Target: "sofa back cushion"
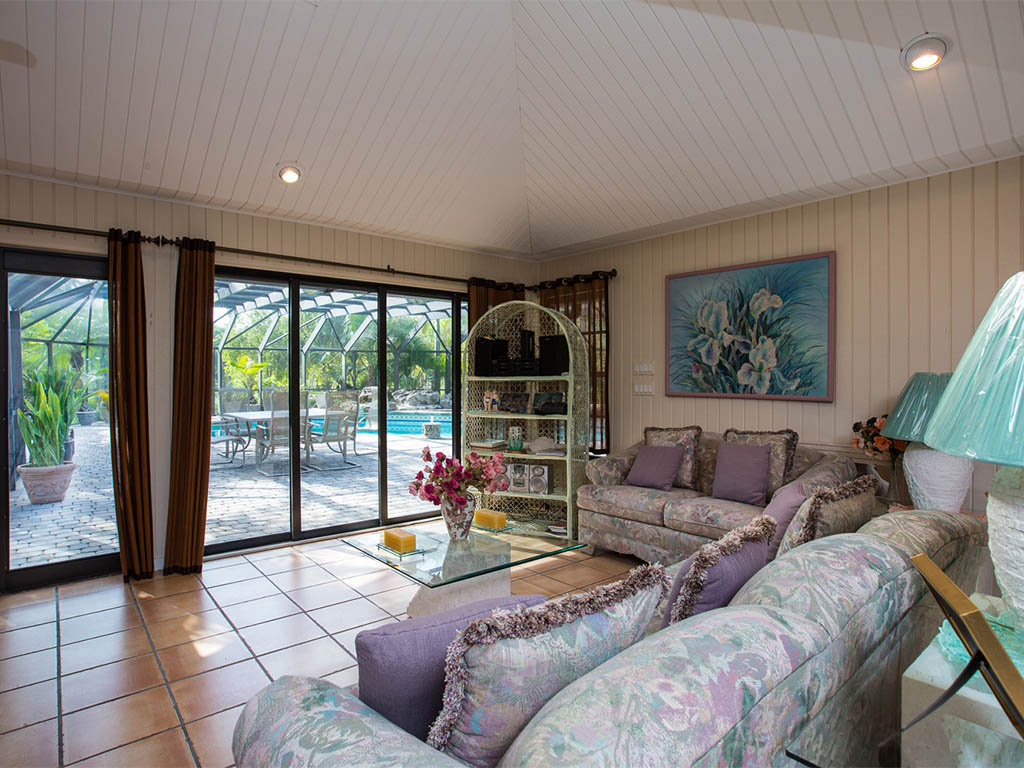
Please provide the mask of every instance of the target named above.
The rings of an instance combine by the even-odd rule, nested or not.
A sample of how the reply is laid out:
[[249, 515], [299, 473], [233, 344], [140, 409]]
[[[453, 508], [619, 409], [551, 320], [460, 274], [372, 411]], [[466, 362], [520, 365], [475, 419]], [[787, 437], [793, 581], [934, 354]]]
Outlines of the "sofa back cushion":
[[873, 519], [859, 529], [858, 533], [875, 536], [884, 539], [900, 549], [909, 556], [924, 552], [942, 569], [947, 569], [959, 558], [975, 548], [986, 545], [988, 541], [987, 528], [982, 518], [957, 512], [908, 509], [886, 514]]
[[644, 443], [649, 446], [678, 446], [684, 449], [684, 456], [679, 466], [676, 479], [674, 483], [677, 487], [692, 489], [696, 487], [696, 450], [702, 431], [700, 426], [693, 425], [686, 427], [647, 427], [644, 431]]
[[753, 445], [768, 445], [771, 449], [770, 471], [768, 485], [768, 496], [773, 495], [776, 490], [791, 479], [792, 468], [799, 437], [798, 433], [789, 429], [772, 432], [768, 431], [749, 431], [734, 429], [727, 429], [723, 437], [725, 442]]
[[661, 623], [663, 628], [694, 615], [726, 606], [739, 589], [767, 562], [768, 544], [776, 528], [775, 520], [763, 514], [744, 526], [732, 530], [720, 539], [705, 544], [680, 567], [675, 575]]
[[471, 623], [448, 649], [443, 709], [429, 731], [428, 744], [473, 766], [495, 766], [518, 734], [545, 703], [561, 689], [641, 639], [667, 589], [664, 567], [645, 565], [634, 569], [624, 580], [532, 608], [503, 612]]
[[624, 484], [666, 491], [670, 490], [676, 482], [678, 472], [687, 452], [684, 447], [673, 445], [645, 445], [640, 448]]
[[818, 488], [833, 487], [857, 478], [858, 474], [857, 467], [850, 458], [825, 455], [796, 478], [807, 491], [808, 495]]
[[357, 634], [355, 643], [358, 666], [359, 698], [389, 720], [421, 740], [425, 740], [430, 726], [441, 709], [444, 686], [445, 654], [458, 633], [474, 620], [492, 615], [493, 610], [535, 605], [545, 602], [544, 595], [512, 595], [474, 602], [454, 610], [406, 620], [363, 631]]
[[874, 498], [878, 488], [878, 478], [874, 475], [865, 475], [838, 486], [814, 490], [808, 496], [789, 525], [778, 548], [778, 557], [791, 549], [812, 540], [840, 533], [855, 532], [873, 518], [875, 507]]
[[[752, 725], [758, 743], [738, 746], [728, 756], [710, 760], [709, 765], [768, 765], [773, 751], [771, 742], [800, 726], [818, 688], [813, 678], [819, 671], [810, 659], [827, 645], [827, 636], [817, 624], [790, 611], [760, 606], [740, 606], [705, 613], [656, 632], [558, 693], [520, 734], [502, 760], [501, 768], [575, 768], [579, 766], [686, 766], [702, 763], [705, 755], [751, 713], [766, 709], [763, 720]], [[767, 707], [775, 689], [795, 675], [803, 675], [804, 690], [786, 691], [785, 707]]]
[[731, 500], [762, 507], [766, 505], [766, 496], [770, 470], [771, 447], [767, 445], [750, 445], [738, 443], [724, 443], [719, 446], [712, 496], [717, 499]]
[[697, 476], [696, 489], [700, 491], [701, 495], [710, 497], [713, 493], [713, 486], [719, 446], [723, 436], [719, 433], [704, 431], [699, 438], [697, 449]]

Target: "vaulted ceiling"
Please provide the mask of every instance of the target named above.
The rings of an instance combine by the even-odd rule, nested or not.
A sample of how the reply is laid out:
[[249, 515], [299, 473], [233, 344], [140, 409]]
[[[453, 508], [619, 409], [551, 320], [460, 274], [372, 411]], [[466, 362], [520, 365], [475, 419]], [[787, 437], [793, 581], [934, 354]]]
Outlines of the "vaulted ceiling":
[[[678, 2], [667, 0], [435, 2], [98, 2], [0, 0], [0, 170], [537, 259], [981, 163], [1024, 152], [1024, 4], [1020, 0], [774, 1]], [[925, 30], [950, 36], [953, 50], [936, 70], [910, 75], [899, 64], [900, 45]], [[296, 162], [304, 173], [299, 183], [286, 187], [274, 172], [283, 161]]]

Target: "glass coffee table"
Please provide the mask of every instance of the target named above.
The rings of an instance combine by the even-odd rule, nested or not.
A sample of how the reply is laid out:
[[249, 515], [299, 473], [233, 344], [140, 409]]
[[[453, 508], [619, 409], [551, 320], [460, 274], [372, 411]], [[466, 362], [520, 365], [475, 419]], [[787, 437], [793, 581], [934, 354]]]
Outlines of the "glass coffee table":
[[421, 586], [408, 605], [407, 614], [410, 618], [452, 609], [473, 601], [511, 595], [511, 567], [581, 548], [584, 544], [578, 541], [524, 533], [520, 531], [495, 532], [474, 528], [464, 541], [450, 541], [443, 519], [400, 526], [416, 536], [416, 552], [400, 556], [383, 547], [383, 530], [346, 537], [342, 540], [362, 553], [387, 565]]

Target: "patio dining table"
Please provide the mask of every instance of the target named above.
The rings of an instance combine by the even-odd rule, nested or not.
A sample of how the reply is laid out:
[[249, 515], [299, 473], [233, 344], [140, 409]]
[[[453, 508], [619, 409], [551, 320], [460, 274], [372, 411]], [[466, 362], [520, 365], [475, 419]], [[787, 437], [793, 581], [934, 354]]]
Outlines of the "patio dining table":
[[[244, 423], [250, 427], [260, 423], [268, 422], [273, 416], [274, 412], [267, 410], [262, 410], [258, 411], [231, 412], [224, 415]], [[311, 408], [306, 411], [307, 416], [311, 418], [323, 418], [326, 413], [326, 408]]]

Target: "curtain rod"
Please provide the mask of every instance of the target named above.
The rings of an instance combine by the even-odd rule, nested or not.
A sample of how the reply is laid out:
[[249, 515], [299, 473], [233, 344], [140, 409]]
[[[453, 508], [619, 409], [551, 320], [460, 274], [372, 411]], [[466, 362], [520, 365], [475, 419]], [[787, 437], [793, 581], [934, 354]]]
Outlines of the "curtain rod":
[[[438, 275], [426, 275], [421, 273], [397, 269], [390, 266], [378, 267], [340, 262], [330, 262], [307, 257], [293, 256], [269, 252], [228, 247], [217, 244], [215, 249], [221, 252], [272, 258], [292, 262], [322, 266], [326, 265], [367, 271], [391, 275], [400, 275], [462, 284], [466, 285], [467, 279]], [[108, 232], [104, 231], [7, 219], [0, 219], [0, 226], [16, 227], [96, 237], [104, 239], [108, 239]], [[181, 238], [168, 238], [162, 235], [156, 236], [142, 236], [141, 241], [159, 246], [181, 245]]]
[[568, 285], [598, 279], [608, 280], [617, 277], [617, 270], [613, 268], [609, 271], [596, 271], [589, 274], [582, 274], [545, 281], [532, 285], [507, 281], [498, 281], [482, 278], [470, 278], [467, 282], [470, 287], [481, 286], [503, 290], [521, 291], [525, 290], [536, 291], [543, 289], [553, 288], [559, 285]]

